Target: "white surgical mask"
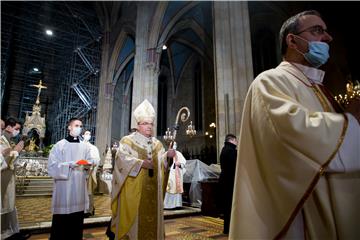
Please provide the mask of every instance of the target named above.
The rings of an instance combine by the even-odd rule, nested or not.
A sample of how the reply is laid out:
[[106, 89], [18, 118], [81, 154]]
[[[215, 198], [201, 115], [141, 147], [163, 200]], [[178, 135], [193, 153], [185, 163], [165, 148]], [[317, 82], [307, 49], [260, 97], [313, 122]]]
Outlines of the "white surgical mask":
[[77, 137], [81, 134], [82, 128], [80, 127], [76, 127], [72, 129], [71, 132], [72, 136]]
[[12, 135], [14, 137], [16, 137], [20, 132], [20, 130], [13, 130]]

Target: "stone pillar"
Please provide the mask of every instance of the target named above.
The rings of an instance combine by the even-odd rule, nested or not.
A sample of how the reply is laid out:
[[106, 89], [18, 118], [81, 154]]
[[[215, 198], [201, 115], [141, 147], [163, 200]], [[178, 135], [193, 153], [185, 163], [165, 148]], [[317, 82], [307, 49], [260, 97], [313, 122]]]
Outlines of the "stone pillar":
[[[132, 112], [144, 99], [148, 99], [152, 103], [157, 113], [158, 91], [158, 74], [159, 76], [158, 64], [160, 53], [156, 46], [149, 46], [149, 37], [151, 29], [150, 24], [156, 4], [148, 2], [143, 2], [138, 4], [137, 11], [136, 36], [135, 45], [136, 45], [134, 65], [133, 91], [132, 100]], [[132, 116], [132, 121], [131, 126], [136, 128], [136, 123]], [[156, 133], [156, 122], [154, 128], [154, 133]]]
[[109, 65], [111, 49], [110, 42], [110, 32], [105, 32], [103, 41], [102, 54], [101, 73], [99, 85], [98, 102], [97, 110], [96, 131], [96, 140], [95, 144], [98, 148], [100, 153], [104, 152], [107, 144], [111, 144], [111, 131], [112, 121], [113, 92], [114, 88], [112, 81], [110, 76], [112, 75], [109, 71], [108, 67]]
[[214, 44], [214, 56], [216, 103], [217, 133], [217, 143], [218, 157], [223, 145], [225, 134], [232, 133], [239, 137], [242, 111], [245, 98], [248, 88], [253, 78], [252, 54], [251, 49], [250, 26], [249, 19], [248, 6], [247, 2], [230, 2], [214, 1], [214, 34], [213, 38]]

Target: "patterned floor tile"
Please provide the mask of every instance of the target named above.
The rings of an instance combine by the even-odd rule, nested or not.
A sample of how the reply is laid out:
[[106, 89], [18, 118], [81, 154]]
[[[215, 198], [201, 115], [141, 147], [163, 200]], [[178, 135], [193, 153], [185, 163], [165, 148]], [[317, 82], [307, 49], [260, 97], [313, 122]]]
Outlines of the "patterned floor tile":
[[[198, 216], [196, 217], [189, 217], [167, 220], [165, 220], [165, 231], [166, 235], [165, 240], [207, 240], [216, 239], [223, 240], [228, 239], [227, 235], [222, 234], [222, 220], [214, 218]], [[84, 229], [84, 240], [104, 240], [108, 239], [105, 234], [106, 227], [97, 227], [99, 228]], [[47, 240], [50, 234], [40, 234], [38, 235], [33, 235], [29, 240]], [[184, 227], [185, 224], [188, 227]]]
[[[16, 205], [18, 213], [18, 218], [20, 227], [24, 227], [30, 224], [34, 224], [42, 222], [48, 222], [52, 220], [51, 205], [51, 196], [46, 196], [42, 197], [16, 197]], [[110, 204], [110, 197], [107, 195], [94, 195], [95, 212], [95, 216], [92, 217], [98, 217], [109, 216], [111, 215]]]

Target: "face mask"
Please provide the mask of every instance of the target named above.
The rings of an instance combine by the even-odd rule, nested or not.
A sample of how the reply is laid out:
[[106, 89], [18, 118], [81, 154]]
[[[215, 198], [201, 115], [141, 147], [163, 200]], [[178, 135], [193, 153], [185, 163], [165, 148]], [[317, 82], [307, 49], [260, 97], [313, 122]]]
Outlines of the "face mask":
[[12, 135], [14, 137], [16, 137], [20, 132], [20, 130], [13, 130]]
[[304, 57], [313, 67], [317, 68], [326, 63], [329, 58], [329, 46], [327, 43], [318, 41], [308, 41], [298, 36], [297, 37], [299, 38], [307, 42], [308, 42], [308, 49], [309, 49], [307, 53], [302, 53], [300, 52]]
[[91, 135], [84, 135], [83, 137], [84, 141], [89, 141], [91, 139]]
[[73, 128], [71, 132], [74, 137], [77, 137], [81, 134], [82, 128], [78, 127], [74, 127], [76, 128]]
[[329, 46], [327, 43], [323, 42], [318, 42], [312, 41], [314, 42], [309, 42], [309, 52], [308, 52], [304, 54], [304, 58], [314, 67], [317, 68], [326, 63], [329, 58]]

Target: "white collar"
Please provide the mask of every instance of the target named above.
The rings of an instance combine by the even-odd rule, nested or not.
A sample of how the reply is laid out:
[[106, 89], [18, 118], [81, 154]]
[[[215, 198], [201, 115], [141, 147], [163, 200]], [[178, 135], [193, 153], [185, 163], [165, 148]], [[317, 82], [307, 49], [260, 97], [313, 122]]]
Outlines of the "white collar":
[[292, 62], [298, 69], [302, 71], [305, 76], [312, 81], [317, 84], [322, 84], [324, 78], [325, 72], [321, 70], [316, 68], [310, 67], [297, 63]]

